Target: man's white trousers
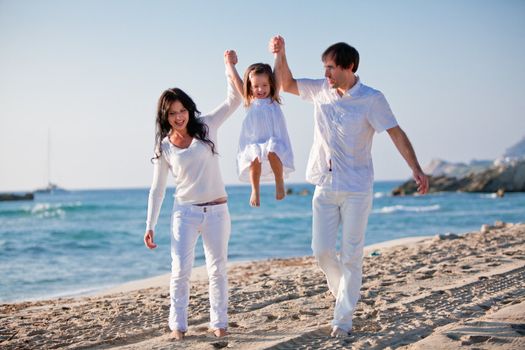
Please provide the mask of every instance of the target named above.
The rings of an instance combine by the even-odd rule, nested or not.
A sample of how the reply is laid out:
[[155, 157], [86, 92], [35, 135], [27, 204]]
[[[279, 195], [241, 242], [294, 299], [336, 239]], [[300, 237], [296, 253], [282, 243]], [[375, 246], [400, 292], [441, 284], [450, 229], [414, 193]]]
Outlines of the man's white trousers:
[[[373, 197], [372, 193], [342, 192], [327, 190], [317, 186], [312, 200], [313, 214], [312, 249], [318, 264], [326, 276], [329, 288], [332, 293], [336, 298], [336, 303], [332, 325], [349, 332], [352, 327], [352, 315], [359, 297], [362, 280], [362, 264], [365, 233]], [[336, 246], [339, 224], [342, 228], [341, 251], [337, 254]]]

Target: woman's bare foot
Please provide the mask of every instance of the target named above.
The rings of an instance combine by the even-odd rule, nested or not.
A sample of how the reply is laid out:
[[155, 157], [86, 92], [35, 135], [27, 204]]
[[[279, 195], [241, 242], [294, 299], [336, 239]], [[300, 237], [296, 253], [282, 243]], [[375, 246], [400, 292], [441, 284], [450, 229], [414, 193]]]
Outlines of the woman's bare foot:
[[252, 190], [250, 198], [250, 206], [255, 207], [260, 207], [260, 194], [259, 190], [253, 189]]
[[351, 335], [350, 333], [351, 332], [345, 331], [337, 326], [334, 326], [331, 333], [331, 336], [337, 338], [342, 338], [347, 337]]
[[229, 334], [225, 328], [217, 328], [219, 329], [215, 329], [213, 332], [216, 337], [224, 337], [228, 335], [230, 335]]
[[285, 192], [284, 181], [282, 177], [280, 179], [276, 179], [276, 200], [280, 200], [284, 199], [285, 195]]
[[176, 340], [183, 340], [185, 336], [185, 332], [183, 332], [179, 330], [173, 330], [171, 334], [171, 338], [175, 339]]

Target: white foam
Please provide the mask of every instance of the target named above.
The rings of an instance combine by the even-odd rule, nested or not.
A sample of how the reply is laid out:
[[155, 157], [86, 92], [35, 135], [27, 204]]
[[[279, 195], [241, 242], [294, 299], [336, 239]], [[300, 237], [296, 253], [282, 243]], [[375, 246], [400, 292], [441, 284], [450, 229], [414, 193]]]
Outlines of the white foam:
[[36, 216], [41, 218], [60, 217], [64, 217], [66, 213], [64, 209], [72, 208], [77, 207], [81, 207], [82, 203], [78, 201], [77, 202], [65, 203], [39, 203], [35, 204], [32, 208], [25, 208], [32, 214]]
[[441, 209], [440, 205], [435, 204], [437, 205], [423, 206], [409, 206], [401, 205], [387, 206], [379, 209], [375, 209], [374, 208], [373, 213], [380, 214], [388, 214], [398, 212], [424, 212], [437, 211]]

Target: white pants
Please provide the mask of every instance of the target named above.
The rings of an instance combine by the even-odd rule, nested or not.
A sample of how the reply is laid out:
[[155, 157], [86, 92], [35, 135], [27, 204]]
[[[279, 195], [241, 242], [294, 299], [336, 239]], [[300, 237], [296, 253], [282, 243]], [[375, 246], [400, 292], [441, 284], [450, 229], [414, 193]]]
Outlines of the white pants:
[[[352, 315], [359, 297], [362, 280], [362, 264], [365, 232], [372, 203], [372, 193], [338, 192], [316, 187], [312, 202], [313, 216], [312, 250], [318, 264], [326, 276], [329, 288], [332, 293], [336, 298], [336, 302], [332, 326], [336, 326], [345, 331], [350, 331], [352, 327]], [[342, 231], [341, 250], [338, 257], [336, 247], [338, 228], [342, 223]]]
[[207, 269], [209, 282], [210, 318], [210, 328], [227, 328], [228, 321], [227, 317], [228, 297], [227, 270], [227, 256], [228, 244], [231, 228], [231, 223], [227, 203], [212, 206], [174, 205], [171, 226], [172, 233], [171, 242], [172, 270], [170, 284], [170, 292], [171, 302], [169, 318], [169, 326], [171, 330], [179, 330], [185, 332], [188, 326], [188, 315], [187, 310], [189, 302], [190, 279], [194, 258], [194, 250], [198, 236], [202, 234]]

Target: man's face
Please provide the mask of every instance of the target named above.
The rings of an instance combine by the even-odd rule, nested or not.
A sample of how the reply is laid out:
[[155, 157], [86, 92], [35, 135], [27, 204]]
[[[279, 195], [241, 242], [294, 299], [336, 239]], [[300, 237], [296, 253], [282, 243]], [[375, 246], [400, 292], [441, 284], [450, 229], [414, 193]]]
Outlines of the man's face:
[[351, 76], [353, 75], [352, 68], [352, 64], [348, 69], [344, 69], [340, 66], [336, 65], [336, 64], [331, 57], [327, 57], [324, 62], [325, 76], [327, 80], [330, 87], [337, 89], [341, 88], [345, 88], [349, 85], [351, 81]]

